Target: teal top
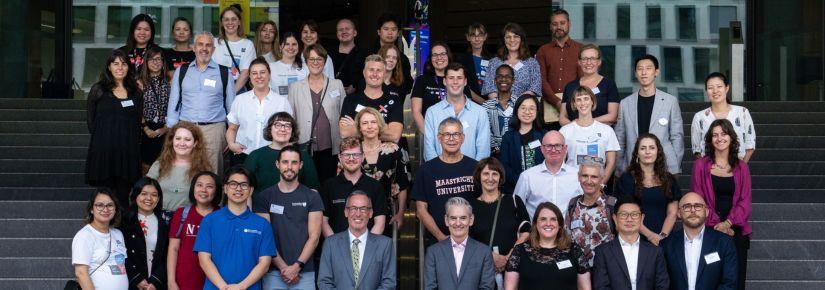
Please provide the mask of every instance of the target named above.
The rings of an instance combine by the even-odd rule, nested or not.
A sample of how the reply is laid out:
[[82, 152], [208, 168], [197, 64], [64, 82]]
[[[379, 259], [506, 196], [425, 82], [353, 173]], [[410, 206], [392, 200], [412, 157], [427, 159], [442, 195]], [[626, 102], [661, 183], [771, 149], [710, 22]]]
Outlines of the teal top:
[[[253, 194], [264, 190], [278, 183], [280, 179], [280, 172], [275, 166], [280, 150], [273, 149], [267, 145], [251, 152], [246, 159], [244, 164], [245, 168], [251, 171], [256, 176], [257, 180]], [[315, 165], [313, 159], [305, 149], [301, 147], [301, 158], [303, 165], [299, 173], [299, 183], [313, 189], [317, 190], [320, 186]]]

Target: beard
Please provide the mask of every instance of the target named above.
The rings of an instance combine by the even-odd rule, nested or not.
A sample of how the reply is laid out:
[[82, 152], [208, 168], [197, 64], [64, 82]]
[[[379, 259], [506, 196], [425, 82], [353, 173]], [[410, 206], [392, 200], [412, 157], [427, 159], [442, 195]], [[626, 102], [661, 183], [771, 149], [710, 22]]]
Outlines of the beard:
[[[282, 172], [280, 178], [285, 181], [287, 182], [291, 182], [297, 179], [298, 175], [293, 171], [291, 170], [289, 170], [285, 172]], [[293, 173], [289, 176], [287, 176], [286, 173]]]
[[561, 39], [567, 37], [569, 33], [568, 31], [560, 30], [555, 30], [554, 29], [553, 34], [554, 39]]
[[[693, 216], [689, 216], [688, 218], [683, 220], [684, 225], [689, 228], [698, 228], [705, 224], [705, 219], [707, 218], [703, 217]], [[694, 217], [698, 217], [698, 220], [695, 222], [691, 219]]]

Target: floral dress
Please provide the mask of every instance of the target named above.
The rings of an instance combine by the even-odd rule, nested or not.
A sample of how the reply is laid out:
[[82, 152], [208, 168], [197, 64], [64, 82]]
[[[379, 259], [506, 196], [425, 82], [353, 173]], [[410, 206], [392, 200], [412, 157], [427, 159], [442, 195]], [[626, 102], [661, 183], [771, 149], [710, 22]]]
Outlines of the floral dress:
[[[394, 214], [397, 203], [393, 193], [402, 191], [409, 188], [411, 183], [411, 175], [409, 165], [409, 156], [407, 152], [394, 143], [384, 142], [381, 145], [376, 163], [372, 164], [368, 163], [365, 157], [362, 164], [362, 168], [365, 174], [381, 182], [388, 198], [388, 202]], [[397, 186], [396, 190], [392, 190], [394, 186]]]

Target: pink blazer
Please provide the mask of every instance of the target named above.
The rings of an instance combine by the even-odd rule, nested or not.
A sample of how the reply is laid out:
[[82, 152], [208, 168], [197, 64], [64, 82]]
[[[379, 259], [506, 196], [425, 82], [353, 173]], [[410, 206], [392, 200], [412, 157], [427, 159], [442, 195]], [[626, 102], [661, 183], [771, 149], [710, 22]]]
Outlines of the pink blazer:
[[[747, 163], [740, 160], [733, 172], [735, 187], [733, 198], [733, 205], [727, 218], [731, 221], [733, 225], [742, 227], [742, 235], [746, 236], [751, 234], [752, 230], [749, 223], [752, 207], [751, 177]], [[711, 174], [712, 161], [706, 156], [694, 162], [691, 186], [692, 191], [697, 193], [704, 198], [710, 210], [706, 222], [707, 226], [714, 226], [722, 221], [715, 211], [715, 195], [713, 189]]]

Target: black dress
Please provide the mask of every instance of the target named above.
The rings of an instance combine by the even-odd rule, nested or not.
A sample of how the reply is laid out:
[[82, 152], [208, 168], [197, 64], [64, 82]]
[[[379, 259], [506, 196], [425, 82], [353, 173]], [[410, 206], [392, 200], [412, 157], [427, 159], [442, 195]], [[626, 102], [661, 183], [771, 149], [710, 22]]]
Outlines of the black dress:
[[140, 155], [140, 144], [142, 109], [142, 97], [138, 91], [129, 91], [127, 99], [117, 99], [111, 90], [105, 90], [99, 84], [95, 84], [90, 91], [87, 102], [87, 125], [91, 135], [86, 162], [85, 178], [87, 183], [91, 185], [101, 185], [112, 178], [119, 179], [132, 184], [141, 176]]
[[[560, 250], [557, 248], [535, 248], [529, 245], [529, 241], [515, 246], [506, 266], [506, 272], [519, 272], [519, 289], [557, 289], [562, 290], [566, 289], [575, 290], [577, 289], [578, 274], [583, 274], [590, 271], [587, 265], [588, 261], [584, 256], [583, 252], [575, 243], [571, 243], [570, 249], [565, 250]], [[552, 288], [547, 287], [552, 284]]]
[[[674, 201], [678, 201], [683, 196], [677, 180], [671, 176], [670, 185], [670, 191], [673, 196], [669, 198], [665, 196], [662, 186], [650, 187], [643, 187], [640, 193], [640, 201], [645, 217], [643, 222], [644, 226], [654, 233], [661, 233], [667, 214], [667, 208], [670, 203]], [[625, 172], [620, 178], [616, 191], [616, 196], [627, 195], [635, 196], [635, 180], [630, 172]]]
[[[531, 227], [529, 221], [529, 217], [525, 206], [520, 197], [507, 194], [502, 194], [498, 218], [496, 222], [495, 235], [494, 233], [492, 247], [498, 247], [498, 254], [503, 255], [507, 255], [515, 244], [520, 233], [528, 233]], [[487, 245], [490, 244], [490, 238], [493, 228], [493, 222], [498, 202], [488, 203], [478, 199], [474, 199], [470, 201], [475, 219], [474, 223], [470, 230], [471, 237], [476, 240]]]

